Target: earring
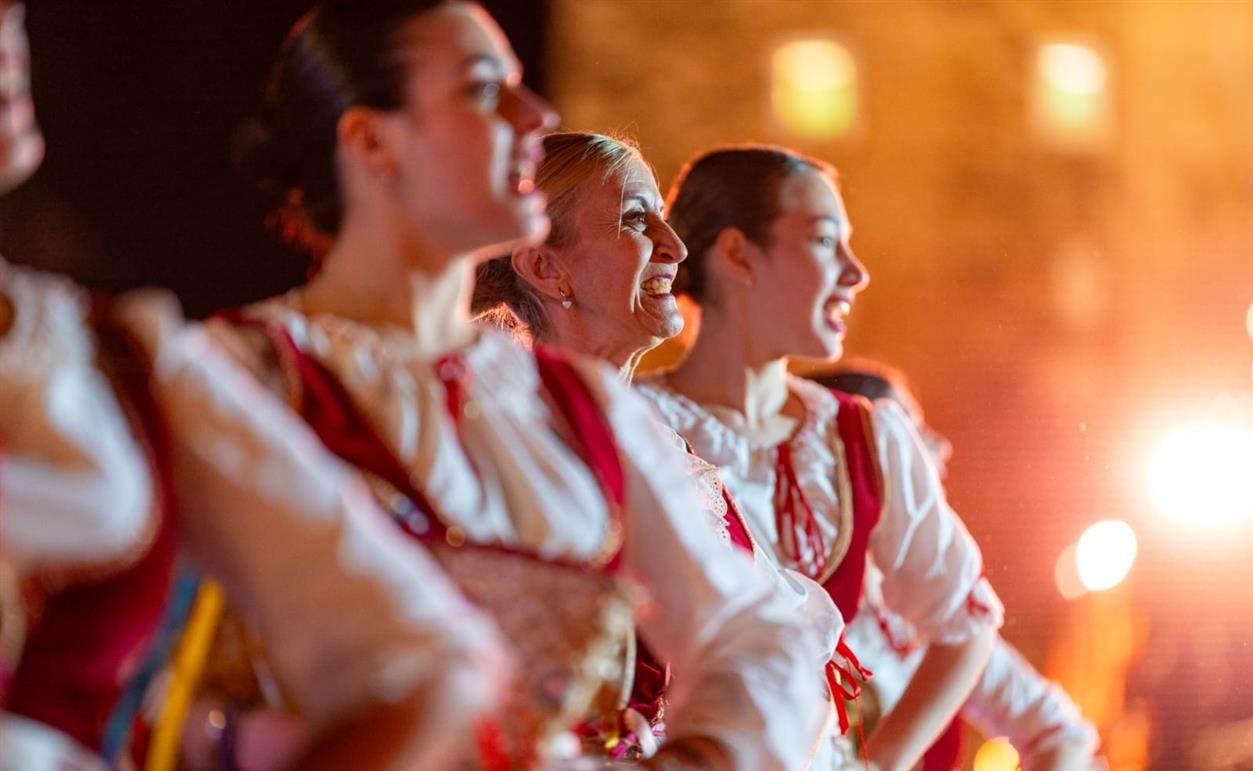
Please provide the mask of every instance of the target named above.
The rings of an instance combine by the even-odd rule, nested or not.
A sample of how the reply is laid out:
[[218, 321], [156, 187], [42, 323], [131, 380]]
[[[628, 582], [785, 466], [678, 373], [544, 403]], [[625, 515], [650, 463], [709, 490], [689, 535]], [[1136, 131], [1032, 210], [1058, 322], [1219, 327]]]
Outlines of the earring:
[[563, 308], [567, 310], [571, 309], [573, 305], [573, 301], [571, 296], [563, 290], [561, 294], [562, 297], [561, 304]]

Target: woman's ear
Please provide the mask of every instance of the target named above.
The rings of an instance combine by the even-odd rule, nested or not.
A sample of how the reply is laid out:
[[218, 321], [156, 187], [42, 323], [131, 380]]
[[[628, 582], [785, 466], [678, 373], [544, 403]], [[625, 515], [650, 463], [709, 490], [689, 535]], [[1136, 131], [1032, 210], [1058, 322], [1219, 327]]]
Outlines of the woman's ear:
[[357, 166], [368, 170], [375, 176], [385, 181], [392, 180], [399, 168], [399, 161], [391, 135], [390, 127], [381, 112], [370, 108], [356, 106], [346, 110], [340, 118], [337, 127], [338, 142], [343, 154]]
[[561, 302], [568, 299], [572, 293], [570, 274], [557, 258], [552, 249], [544, 245], [520, 247], [514, 250], [511, 256], [511, 264], [517, 276], [539, 294], [554, 302]]
[[755, 283], [757, 267], [756, 259], [762, 251], [739, 228], [729, 227], [719, 232], [709, 253], [716, 268], [735, 283], [751, 286]]

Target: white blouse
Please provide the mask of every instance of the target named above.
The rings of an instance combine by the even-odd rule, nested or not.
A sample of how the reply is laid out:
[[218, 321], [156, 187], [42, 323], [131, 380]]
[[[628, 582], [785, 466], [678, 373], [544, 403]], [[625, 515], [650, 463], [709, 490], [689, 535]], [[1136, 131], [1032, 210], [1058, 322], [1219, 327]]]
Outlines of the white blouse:
[[65, 280], [0, 262], [0, 298], [7, 300], [13, 313], [11, 326], [0, 338], [0, 551], [20, 572], [122, 564], [141, 553], [151, 532], [152, 481], [147, 457], [137, 442], [106, 378], [95, 367], [95, 344], [84, 322], [90, 301], [84, 292]]
[[[1030, 759], [1054, 748], [1061, 742], [1075, 742], [1094, 752], [1098, 743], [1097, 732], [1062, 689], [1044, 678], [1010, 644], [998, 637], [986, 667], [960, 712], [960, 717], [988, 737], [1007, 737], [1029, 766]], [[890, 712], [902, 695], [926, 651], [927, 643], [907, 621], [883, 606], [879, 588], [883, 574], [871, 564], [867, 570], [865, 604], [848, 626], [846, 639], [875, 677], [870, 684], [878, 697], [882, 713]]]
[[[665, 439], [644, 406], [607, 367], [581, 359], [575, 364], [603, 411], [615, 435], [626, 478], [622, 567], [651, 597], [651, 609], [637, 624], [647, 644], [678, 673], [669, 696], [666, 731], [671, 738], [705, 735], [726, 743], [738, 769], [794, 769], [804, 766], [824, 724], [821, 670], [830, 652], [784, 598], [750, 566], [747, 557], [728, 553], [697, 512], [699, 501], [686, 473], [688, 461]], [[256, 306], [255, 313], [281, 322], [301, 347], [316, 357], [338, 377], [446, 519], [475, 542], [497, 542], [575, 560], [592, 557], [602, 545], [611, 522], [607, 504], [591, 472], [554, 429], [558, 424], [542, 396], [534, 356], [501, 334], [487, 331], [460, 353], [465, 365], [465, 404], [458, 428], [447, 413], [445, 389], [431, 362], [419, 359], [406, 331], [380, 331], [327, 315], [304, 316], [282, 299]], [[257, 351], [232, 328], [222, 325], [213, 331], [264, 372]]]
[[[202, 328], [184, 326], [176, 304], [170, 297], [153, 293], [124, 297], [113, 304], [117, 316], [155, 355], [152, 388], [171, 438], [170, 456], [181, 543], [195, 563], [223, 585], [232, 604], [244, 611], [275, 657], [276, 676], [297, 709], [317, 727], [369, 704], [403, 699], [435, 676], [464, 670], [461, 681], [485, 708], [495, 702], [509, 662], [495, 625], [467, 604], [430, 558], [415, 545], [393, 536], [393, 528], [356, 475], [327, 453], [308, 427], [219, 349]], [[141, 554], [153, 527], [154, 486], [150, 467], [108, 383], [93, 365], [94, 350], [83, 293], [65, 281], [1, 263], [0, 287], [15, 309], [14, 325], [0, 340], [0, 436], [5, 444], [0, 482], [0, 552], [30, 569], [62, 570], [82, 564], [118, 566]], [[31, 758], [65, 758], [50, 732], [7, 717], [0, 721], [0, 745]]]
[[[869, 554], [884, 571], [884, 603], [916, 626], [934, 643], [956, 644], [965, 641], [982, 628], [1001, 624], [1002, 605], [983, 575], [981, 552], [945, 499], [942, 485], [907, 417], [891, 402], [876, 402], [870, 414], [875, 450], [886, 487], [882, 514], [870, 537]], [[758, 443], [718, 418], [721, 408], [708, 408], [664, 387], [664, 380], [643, 380], [637, 386], [663, 420], [693, 445], [699, 455], [718, 467], [760, 545], [774, 545], [773, 557], [780, 559], [774, 501], [777, 446]], [[836, 543], [842, 529], [847, 528], [847, 496], [842, 494], [842, 445], [835, 420], [840, 404], [828, 390], [809, 381], [789, 376], [788, 388], [804, 404], [805, 416], [788, 443], [797, 480], [828, 543]]]

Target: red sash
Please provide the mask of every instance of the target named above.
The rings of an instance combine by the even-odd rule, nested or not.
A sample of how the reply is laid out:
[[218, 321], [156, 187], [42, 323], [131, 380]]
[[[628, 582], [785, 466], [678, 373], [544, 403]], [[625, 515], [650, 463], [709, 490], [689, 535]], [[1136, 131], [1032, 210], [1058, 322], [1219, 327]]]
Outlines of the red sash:
[[[868, 401], [858, 396], [832, 391], [838, 402], [837, 431], [844, 448], [844, 459], [851, 489], [852, 530], [849, 545], [839, 564], [823, 582], [823, 586], [846, 619], [852, 619], [860, 606], [870, 534], [879, 521], [883, 502], [883, 485], [878, 466], [871, 428]], [[775, 512], [783, 554], [796, 558], [795, 567], [817, 581], [830, 570], [829, 555], [831, 548], [819, 530], [809, 503], [798, 483], [792, 461], [790, 444], [784, 441], [776, 450]], [[802, 565], [798, 555], [807, 552], [815, 557]], [[806, 541], [805, 547], [795, 542], [799, 537]]]
[[135, 340], [108, 318], [102, 304], [97, 304], [93, 322], [101, 356], [101, 369], [108, 375], [138, 437], [148, 445], [155, 485], [154, 510], [157, 517], [152, 541], [138, 558], [119, 570], [48, 591], [31, 586], [35, 609], [24, 648], [7, 700], [7, 710], [60, 730], [91, 750], [101, 748], [105, 726], [129, 680], [136, 672], [167, 605], [177, 541], [174, 508], [167, 473], [166, 435], [147, 384], [148, 366]]
[[853, 530], [849, 547], [839, 565], [823, 585], [846, 619], [852, 619], [860, 607], [870, 535], [880, 518], [884, 500], [882, 475], [879, 470], [870, 419], [870, 404], [866, 399], [832, 390], [839, 403], [837, 422], [838, 434], [843, 445], [852, 494]]
[[[264, 331], [284, 361], [291, 365], [300, 386], [298, 410], [328, 449], [354, 467], [378, 476], [408, 498], [416, 508], [402, 525], [415, 538], [443, 540], [449, 536], [447, 525], [439, 519], [438, 511], [414, 482], [408, 470], [357, 407], [347, 389], [325, 365], [301, 349], [281, 325], [252, 317], [238, 310], [219, 315], [228, 322]], [[596, 477], [612, 513], [619, 517], [626, 496], [625, 476], [613, 431], [585, 382], [565, 356], [542, 345], [535, 345], [534, 352], [544, 396], [568, 428], [566, 439]], [[670, 677], [669, 665], [660, 663], [642, 642], [638, 647], [630, 705], [650, 720], [658, 716]], [[434, 367], [447, 388], [447, 407], [457, 425], [462, 409], [462, 382], [467, 373], [460, 357], [447, 356]], [[622, 556], [619, 548], [604, 565], [605, 570], [617, 570]]]

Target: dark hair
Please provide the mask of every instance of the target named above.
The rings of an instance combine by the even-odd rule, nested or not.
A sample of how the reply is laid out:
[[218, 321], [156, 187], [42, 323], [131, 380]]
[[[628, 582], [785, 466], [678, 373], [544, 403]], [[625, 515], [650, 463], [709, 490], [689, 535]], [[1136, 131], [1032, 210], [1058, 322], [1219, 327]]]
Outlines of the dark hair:
[[804, 377], [831, 389], [863, 396], [871, 400], [888, 399], [901, 405], [920, 426], [925, 424], [925, 417], [914, 387], [904, 371], [890, 364], [875, 359], [851, 358], [828, 363], [813, 370], [804, 372]]
[[667, 195], [666, 207], [669, 224], [688, 248], [688, 258], [679, 267], [674, 289], [700, 303], [708, 300], [704, 256], [722, 231], [734, 227], [742, 231], [749, 240], [764, 247], [769, 245], [769, 225], [780, 213], [780, 189], [784, 181], [793, 175], [807, 171], [820, 173], [835, 182], [837, 174], [831, 165], [781, 147], [761, 145], [738, 145], [717, 148], [698, 156], [683, 167]]
[[285, 238], [317, 250], [339, 232], [343, 211], [336, 166], [337, 125], [346, 109], [358, 105], [391, 111], [403, 107], [406, 64], [399, 54], [402, 26], [416, 15], [449, 3], [453, 0], [323, 0], [293, 26], [271, 70], [261, 112], [243, 125], [236, 138], [235, 162], [264, 191], [277, 197], [277, 208], [271, 220]]
[[[552, 226], [545, 244], [559, 248], [568, 245], [574, 237], [570, 227], [570, 218], [587, 180], [596, 179], [603, 184], [615, 177], [623, 175], [633, 159], [647, 166], [636, 144], [630, 139], [589, 132], [556, 132], [543, 137], [544, 157], [536, 173], [536, 187], [548, 195], [547, 212]], [[541, 339], [547, 331], [548, 324], [542, 304], [531, 287], [517, 275], [512, 266], [512, 255], [507, 254], [482, 263], [477, 268], [472, 313], [489, 316], [488, 320], [518, 332], [516, 324], [526, 328], [532, 339]], [[513, 314], [513, 321], [500, 313], [502, 306]]]

